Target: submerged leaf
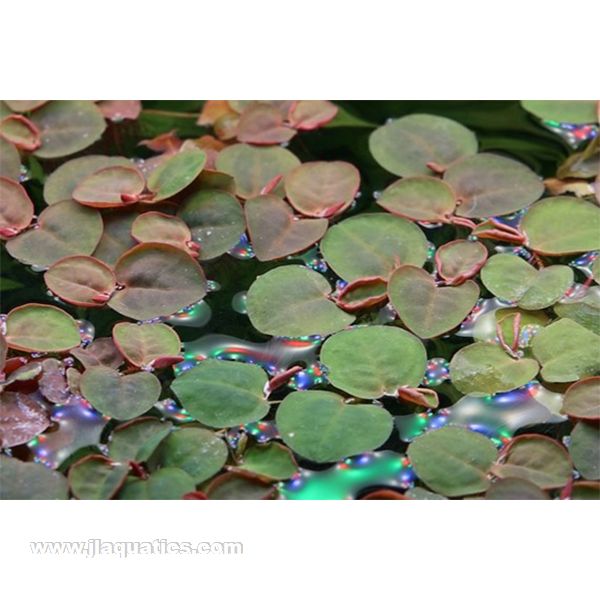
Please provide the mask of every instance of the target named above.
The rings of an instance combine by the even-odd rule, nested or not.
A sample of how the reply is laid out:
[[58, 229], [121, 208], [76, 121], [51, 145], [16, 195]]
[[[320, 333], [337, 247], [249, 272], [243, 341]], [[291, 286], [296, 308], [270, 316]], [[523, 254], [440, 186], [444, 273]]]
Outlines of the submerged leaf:
[[0, 397], [0, 447], [5, 448], [19, 445], [28, 442], [36, 436], [46, 430], [51, 424], [47, 411], [40, 401], [33, 396], [17, 392], [1, 392]]
[[115, 496], [125, 481], [129, 469], [127, 465], [122, 463], [116, 463], [101, 455], [93, 455], [85, 457], [71, 466], [68, 476], [69, 487], [76, 498], [87, 500], [107, 500]]

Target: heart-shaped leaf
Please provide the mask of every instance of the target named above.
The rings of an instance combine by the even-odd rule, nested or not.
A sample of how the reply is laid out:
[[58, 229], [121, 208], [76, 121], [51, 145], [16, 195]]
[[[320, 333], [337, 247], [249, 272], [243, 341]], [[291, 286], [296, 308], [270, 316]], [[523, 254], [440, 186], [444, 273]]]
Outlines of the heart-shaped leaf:
[[318, 128], [334, 119], [338, 111], [338, 107], [334, 104], [328, 101], [308, 100], [301, 100], [293, 104], [289, 111], [288, 119], [291, 126], [299, 130], [313, 130]]
[[374, 276], [379, 276], [387, 279], [391, 272], [397, 267], [403, 264], [422, 266], [427, 258], [427, 239], [419, 227], [408, 220], [389, 214], [364, 214], [346, 219], [328, 230], [320, 245], [323, 256], [332, 269], [342, 278], [348, 281]]
[[407, 452], [417, 476], [431, 489], [448, 497], [466, 496], [486, 491], [491, 486], [487, 474], [497, 456], [497, 451], [492, 441], [483, 435], [460, 427], [447, 426], [424, 434], [413, 441], [409, 446]]
[[369, 148], [374, 158], [383, 168], [396, 175], [405, 177], [431, 174], [432, 170], [442, 171], [455, 161], [463, 157], [477, 153], [477, 139], [471, 131], [455, 121], [439, 116], [423, 114], [412, 114], [390, 122], [372, 132], [369, 141]]
[[201, 423], [213, 427], [228, 427], [258, 421], [268, 413], [269, 407], [264, 390], [267, 383], [267, 376], [264, 370], [258, 365], [206, 359], [174, 380], [171, 386], [184, 408]]
[[138, 367], [150, 366], [156, 361], [167, 358], [179, 357], [181, 342], [176, 332], [169, 326], [161, 323], [147, 324], [135, 324], [122, 322], [115, 325], [112, 332], [114, 341], [118, 349], [129, 362]]
[[515, 477], [528, 480], [543, 489], [553, 489], [565, 487], [572, 475], [572, 465], [568, 454], [563, 446], [551, 438], [536, 434], [527, 434], [515, 437], [502, 451], [501, 460], [491, 468], [493, 474], [500, 478]]
[[47, 266], [66, 256], [92, 254], [101, 237], [103, 228], [102, 219], [98, 211], [81, 205], [71, 200], [67, 200], [47, 207], [39, 216], [36, 227], [24, 232], [7, 242], [6, 249], [13, 257], [23, 263], [42, 267]]
[[161, 390], [160, 381], [150, 372], [139, 372], [127, 375], [122, 375], [114, 369], [103, 366], [94, 366], [87, 368], [80, 380], [80, 388], [83, 396], [102, 414], [119, 420], [128, 420], [139, 416], [146, 412], [158, 401]]
[[600, 237], [597, 233], [600, 229], [600, 208], [585, 200], [572, 197], [560, 196], [541, 200], [534, 204], [523, 218], [520, 227], [527, 239], [527, 246], [539, 253], [545, 255], [565, 255], [594, 250], [600, 248]]
[[453, 357], [450, 363], [450, 375], [453, 385], [464, 394], [477, 395], [485, 395], [508, 391], [518, 388], [532, 380], [536, 375], [539, 369], [539, 365], [535, 360], [527, 358], [521, 359], [514, 359], [504, 352], [500, 346], [492, 343], [478, 342], [460, 349]]
[[582, 297], [568, 298], [564, 298], [558, 303], [553, 306], [553, 310], [559, 317], [568, 318], [574, 321], [598, 335], [600, 335], [600, 286], [593, 286], [588, 289], [586, 294]]
[[177, 468], [163, 468], [151, 474], [149, 478], [144, 480], [133, 478], [128, 479], [121, 491], [119, 495], [119, 499], [124, 500], [178, 500], [182, 499], [184, 495], [195, 491], [195, 486], [193, 478], [184, 471]]
[[192, 242], [192, 236], [189, 228], [185, 222], [177, 217], [160, 212], [152, 211], [148, 211], [138, 216], [133, 223], [131, 229], [131, 234], [133, 238], [142, 243], [156, 242], [167, 243], [183, 250], [193, 257], [197, 257], [199, 254], [200, 246], [196, 243]]
[[270, 105], [263, 103], [257, 103], [246, 108], [241, 115], [237, 127], [237, 139], [242, 142], [260, 145], [271, 145], [283, 143], [289, 141], [297, 132], [293, 129], [284, 125], [284, 121], [280, 111]]
[[574, 418], [595, 421], [600, 421], [600, 377], [596, 376], [583, 379], [572, 384], [565, 392], [562, 412]]
[[14, 236], [23, 230], [30, 224], [34, 213], [34, 207], [26, 191], [18, 182], [5, 177], [0, 177], [0, 239], [6, 239]]
[[389, 437], [393, 427], [392, 416], [384, 409], [370, 405], [350, 405], [345, 403], [343, 397], [330, 392], [320, 391], [308, 391], [304, 392], [293, 392], [286, 397], [277, 410], [276, 417], [277, 428], [284, 442], [296, 452], [307, 459], [317, 462], [333, 462], [349, 456], [372, 450], [382, 445]]
[[[254, 197], [260, 194], [261, 190], [278, 175], [283, 176], [289, 171], [299, 165], [300, 161], [289, 151], [280, 147], [271, 147], [263, 148], [255, 147], [245, 144], [235, 144], [219, 152], [216, 162], [217, 169], [233, 176], [236, 183], [236, 194], [243, 199]], [[283, 194], [275, 192], [279, 197]]]
[[467, 281], [455, 287], [437, 287], [433, 277], [423, 269], [411, 266], [402, 266], [393, 273], [389, 281], [388, 290], [388, 295], [395, 309], [407, 328], [420, 337], [425, 339], [439, 336], [459, 325], [471, 311], [477, 302], [479, 295], [479, 286], [472, 281]]
[[36, 150], [41, 144], [40, 133], [36, 126], [28, 119], [21, 115], [10, 115], [0, 120], [0, 136], [12, 143], [18, 148], [30, 152]]
[[20, 175], [21, 163], [19, 152], [13, 144], [0, 137], [0, 176], [14, 180], [18, 180]]
[[105, 121], [102, 114], [93, 102], [83, 101], [60, 100], [52, 101], [38, 109], [31, 115], [31, 120], [40, 131], [42, 146], [35, 151], [36, 156], [47, 159], [61, 157], [73, 154], [88, 147], [101, 137], [106, 127]]
[[266, 195], [247, 200], [245, 204], [245, 214], [253, 249], [259, 261], [269, 261], [300, 252], [320, 240], [327, 230], [328, 223], [327, 219], [296, 219], [292, 210], [284, 201], [273, 195]]
[[100, 260], [89, 256], [68, 256], [54, 263], [44, 274], [44, 280], [48, 288], [56, 295], [67, 302], [78, 306], [91, 307], [97, 307], [106, 303], [116, 286], [116, 278], [111, 268]]
[[71, 200], [75, 189], [83, 180], [102, 169], [119, 166], [124, 167], [129, 167], [133, 164], [128, 158], [116, 156], [90, 155], [77, 158], [68, 161], [62, 164], [48, 176], [44, 185], [44, 199], [48, 205], [55, 204], [64, 200]]
[[518, 303], [519, 307], [528, 310], [538, 310], [549, 307], [559, 300], [572, 285], [574, 278], [573, 270], [565, 265], [554, 265], [538, 271], [525, 260], [513, 254], [499, 254], [492, 257], [483, 268], [481, 274], [482, 281], [490, 292], [501, 299]]
[[173, 196], [187, 187], [198, 177], [204, 167], [206, 160], [206, 153], [198, 148], [194, 147], [174, 154], [163, 162], [155, 169], [152, 172], [148, 178], [147, 186], [150, 191], [156, 194], [151, 202], [158, 202]]
[[172, 423], [165, 421], [161, 421], [151, 417], [143, 417], [120, 425], [113, 430], [109, 442], [109, 455], [113, 460], [126, 462], [131, 461], [138, 462], [146, 462], [154, 452], [164, 438], [168, 436], [172, 429]]
[[356, 397], [373, 399], [388, 395], [394, 396], [400, 388], [406, 386], [413, 387], [418, 386], [424, 375], [427, 358], [425, 349], [421, 341], [410, 333], [400, 328], [389, 326], [370, 326], [350, 329], [336, 334], [327, 340], [321, 348], [320, 360], [328, 370], [328, 377], [332, 385]]
[[138, 215], [138, 212], [131, 210], [119, 210], [111, 213], [103, 212], [102, 217], [104, 227], [102, 235], [96, 248], [93, 253], [93, 257], [97, 258], [109, 265], [114, 267], [118, 259], [128, 250], [137, 244], [131, 233], [132, 224]]
[[360, 186], [360, 173], [352, 164], [341, 161], [318, 161], [305, 163], [287, 173], [284, 179], [285, 193], [290, 203], [296, 210], [304, 215], [312, 217], [330, 217], [341, 213], [352, 204]]
[[598, 122], [598, 114], [597, 101], [591, 100], [524, 100], [520, 102], [525, 109], [541, 119], [567, 123], [581, 124]]
[[571, 434], [571, 441], [569, 447], [569, 452], [576, 468], [585, 479], [594, 480], [600, 480], [600, 433], [597, 427], [587, 423], [581, 422], [576, 425]]
[[255, 474], [269, 481], [279, 481], [288, 479], [298, 471], [298, 467], [291, 451], [285, 446], [276, 442], [252, 446], [244, 455], [243, 460], [239, 466], [231, 469], [234, 470], [241, 470]]
[[548, 382], [569, 382], [600, 373], [600, 337], [570, 319], [560, 319], [541, 330], [533, 339], [532, 348], [535, 357], [542, 366], [541, 375]]
[[453, 189], [443, 181], [432, 177], [410, 177], [397, 181], [386, 188], [377, 202], [384, 209], [393, 214], [416, 221], [425, 221], [435, 223], [447, 223], [456, 206], [456, 199]]
[[40, 401], [33, 396], [17, 392], [2, 392], [0, 396], [0, 447], [5, 448], [19, 445], [28, 442], [36, 436], [46, 430], [51, 425], [47, 411]]
[[492, 483], [485, 496], [485, 500], [550, 500], [549, 496], [542, 490], [532, 482], [527, 480], [514, 477], [509, 477], [504, 479], [498, 479]]
[[6, 340], [10, 348], [30, 352], [64, 352], [78, 346], [81, 342], [78, 325], [68, 313], [54, 306], [31, 303], [17, 307], [9, 312], [6, 321]]
[[225, 253], [236, 245], [245, 229], [245, 224], [243, 212], [238, 200], [229, 193], [215, 189], [207, 189], [194, 194], [184, 201], [178, 213], [179, 217], [187, 224], [191, 231], [193, 239], [201, 245], [201, 260], [207, 260], [212, 259]]
[[158, 316], [170, 315], [185, 307], [201, 300], [206, 295], [206, 281], [203, 271], [196, 261], [185, 252], [168, 244], [154, 243], [147, 243], [136, 246], [124, 254], [115, 265], [115, 272], [118, 282], [124, 287], [114, 293], [109, 302], [109, 306], [121, 314], [136, 319], [148, 319]]
[[435, 263], [439, 276], [451, 285], [456, 285], [476, 275], [485, 263], [489, 254], [483, 243], [464, 240], [454, 240], [443, 245], [438, 248], [435, 255]]
[[0, 454], [0, 500], [66, 500], [68, 496], [68, 486], [66, 478], [58, 472], [51, 470], [40, 464], [23, 461]]
[[117, 165], [102, 168], [87, 176], [78, 183], [73, 191], [73, 199], [84, 205], [96, 208], [108, 208], [121, 207], [136, 201], [142, 193], [145, 187], [145, 180], [142, 174], [134, 167]]
[[125, 482], [129, 468], [127, 464], [121, 463], [116, 463], [101, 455], [93, 455], [85, 457], [71, 466], [68, 476], [69, 487], [75, 497], [84, 500], [105, 500], [113, 498]]
[[181, 469], [190, 475], [196, 484], [200, 484], [219, 472], [227, 460], [228, 456], [228, 449], [226, 443], [211, 431], [194, 427], [186, 427], [173, 432], [162, 442], [152, 459], [152, 463], [164, 467], [172, 467]]
[[299, 337], [307, 335], [326, 335], [340, 330], [352, 323], [354, 318], [341, 310], [328, 298], [331, 292], [330, 284], [323, 276], [304, 266], [295, 265], [276, 268], [257, 278], [251, 286], [247, 295], [247, 305], [248, 315], [254, 327], [263, 333], [270, 335], [293, 337]]

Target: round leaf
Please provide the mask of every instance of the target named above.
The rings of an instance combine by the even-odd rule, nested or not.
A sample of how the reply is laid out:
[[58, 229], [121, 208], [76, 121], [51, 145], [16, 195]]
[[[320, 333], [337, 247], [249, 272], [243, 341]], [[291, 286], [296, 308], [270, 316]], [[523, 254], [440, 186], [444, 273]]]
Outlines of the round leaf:
[[127, 375], [122, 375], [117, 371], [111, 368], [103, 366], [88, 367], [80, 379], [80, 388], [83, 396], [102, 414], [119, 420], [128, 420], [139, 416], [146, 412], [158, 401], [161, 390], [160, 381], [150, 372], [139, 372]]
[[236, 468], [253, 473], [269, 481], [277, 481], [289, 479], [298, 471], [298, 467], [290, 450], [281, 444], [275, 442], [271, 442], [266, 444], [258, 445], [251, 447], [244, 455], [242, 463]]
[[144, 480], [132, 478], [127, 481], [123, 487], [119, 495], [119, 499], [124, 500], [181, 500], [185, 494], [195, 491], [195, 486], [193, 478], [184, 471], [176, 468], [164, 468], [152, 473], [148, 479]]
[[487, 437], [464, 428], [449, 426], [431, 431], [419, 437], [409, 445], [407, 452], [417, 476], [434, 491], [449, 497], [466, 496], [486, 491], [491, 486], [487, 474], [497, 455], [496, 447]]
[[439, 169], [444, 169], [454, 161], [477, 152], [477, 140], [472, 132], [457, 122], [443, 117], [424, 114], [412, 114], [390, 122], [375, 130], [370, 136], [369, 143], [371, 154], [382, 167], [398, 176], [405, 177], [432, 174], [428, 165], [433, 164]]
[[78, 325], [68, 313], [54, 306], [31, 303], [17, 307], [9, 312], [6, 321], [6, 340], [10, 348], [31, 352], [64, 352], [78, 346], [81, 342]]
[[198, 256], [198, 249], [191, 243], [191, 234], [190, 230], [184, 221], [176, 217], [159, 212], [149, 211], [138, 216], [132, 224], [131, 231], [131, 235], [139, 242], [158, 242], [170, 244], [185, 251], [194, 257]]
[[486, 261], [488, 254], [486, 247], [482, 243], [463, 240], [455, 240], [438, 247], [435, 257], [435, 262], [438, 273], [445, 281], [452, 285], [473, 277], [477, 274]]
[[410, 266], [402, 266], [392, 273], [388, 287], [388, 295], [393, 305], [406, 327], [421, 338], [430, 338], [439, 336], [459, 325], [471, 311], [479, 298], [479, 286], [471, 280], [455, 287], [437, 287], [433, 277], [421, 268]]
[[299, 219], [295, 218], [292, 210], [284, 201], [273, 195], [266, 195], [247, 200], [245, 204], [245, 214], [252, 247], [259, 261], [268, 261], [288, 256], [302, 251], [320, 240], [327, 230], [328, 224], [327, 219]]
[[40, 464], [28, 462], [23, 462], [15, 458], [0, 455], [0, 500], [66, 500], [68, 496], [68, 487], [66, 478], [59, 473], [49, 469]]
[[170, 315], [185, 307], [201, 300], [206, 295], [206, 281], [203, 271], [196, 261], [185, 252], [168, 244], [154, 243], [147, 243], [136, 246], [124, 254], [115, 265], [117, 280], [124, 288], [115, 292], [108, 303], [111, 308], [126, 316], [141, 320]]
[[541, 119], [575, 124], [598, 123], [598, 116], [597, 101], [591, 100], [525, 100], [520, 102], [525, 109]]
[[330, 228], [321, 242], [321, 251], [326, 261], [339, 276], [348, 281], [374, 276], [387, 278], [394, 269], [402, 264], [409, 264], [421, 267], [427, 258], [427, 239], [418, 226], [407, 220], [388, 214], [364, 214], [349, 218]]
[[536, 376], [539, 366], [535, 360], [527, 358], [521, 359], [514, 359], [504, 352], [500, 346], [490, 343], [478, 342], [460, 349], [453, 357], [450, 363], [450, 376], [453, 384], [457, 389], [465, 394], [478, 395], [486, 395], [513, 390], [526, 384]]
[[514, 477], [509, 477], [505, 479], [499, 479], [492, 483], [485, 496], [485, 500], [548, 500], [549, 498], [547, 494], [532, 482], [525, 479], [521, 479]]
[[45, 407], [33, 396], [18, 392], [3, 392], [0, 396], [0, 447], [5, 448], [19, 445], [28, 442], [36, 436], [46, 430], [51, 424]]
[[247, 305], [248, 315], [254, 327], [263, 333], [276, 336], [299, 337], [307, 335], [326, 335], [340, 330], [352, 323], [354, 318], [338, 308], [328, 297], [331, 292], [330, 284], [323, 276], [304, 266], [295, 265], [276, 268], [257, 278], [251, 286], [247, 295]]
[[151, 365], [156, 360], [167, 357], [175, 357], [179, 355], [181, 347], [181, 342], [175, 330], [167, 325], [161, 323], [147, 324], [135, 324], [122, 322], [115, 325], [112, 332], [115, 343], [119, 350], [128, 361], [139, 368]]
[[285, 193], [290, 203], [296, 210], [304, 215], [312, 217], [329, 217], [341, 213], [352, 204], [360, 186], [360, 172], [350, 163], [339, 161], [319, 161], [305, 163], [288, 172], [284, 179]]
[[116, 427], [112, 432], [109, 443], [109, 454], [112, 459], [118, 461], [125, 461], [144, 462], [149, 459], [163, 439], [168, 436], [172, 428], [172, 423], [149, 417], [143, 417]]
[[262, 500], [273, 499], [277, 494], [276, 489], [270, 484], [264, 481], [259, 477], [253, 474], [246, 472], [230, 473], [220, 475], [212, 480], [206, 487], [206, 494], [210, 500]]
[[44, 274], [44, 280], [48, 288], [56, 295], [67, 302], [78, 306], [91, 307], [98, 307], [106, 302], [115, 288], [116, 284], [116, 278], [111, 268], [100, 260], [87, 256], [68, 256], [54, 263]]
[[138, 196], [142, 193], [145, 187], [145, 181], [143, 176], [135, 167], [116, 165], [102, 168], [81, 180], [73, 191], [73, 199], [84, 205], [97, 208], [106, 208], [121, 207], [129, 202], [123, 200], [123, 195]]
[[194, 181], [202, 171], [206, 162], [206, 153], [199, 149], [193, 147], [173, 155], [160, 164], [149, 176], [147, 185], [149, 190], [156, 193], [153, 202], [157, 202], [171, 197], [184, 189]]
[[280, 111], [273, 107], [263, 103], [258, 103], [245, 109], [241, 115], [237, 128], [237, 139], [241, 142], [245, 142], [260, 145], [270, 145], [283, 143], [288, 141], [296, 134], [295, 130], [285, 125]]
[[351, 329], [338, 333], [327, 340], [322, 347], [320, 359], [328, 370], [328, 377], [332, 385], [348, 393], [361, 398], [378, 398], [385, 395], [395, 395], [399, 388], [404, 386], [417, 387], [424, 376], [427, 358], [425, 348], [420, 340], [406, 331], [393, 326], [370, 326]]
[[88, 147], [101, 137], [106, 127], [105, 121], [101, 112], [92, 101], [82, 101], [60, 100], [50, 102], [35, 111], [31, 116], [31, 120], [40, 131], [42, 146], [36, 150], [35, 155], [41, 158], [56, 158], [73, 154]]
[[69, 487], [76, 498], [87, 500], [106, 500], [115, 496], [125, 481], [129, 469], [127, 464], [115, 463], [102, 455], [92, 455], [85, 457], [71, 466], [68, 476]]
[[18, 182], [6, 177], [0, 177], [0, 238], [4, 239], [14, 236], [27, 227], [31, 222], [34, 212], [34, 207], [26, 191]]
[[444, 175], [444, 179], [454, 190], [459, 203], [456, 213], [461, 216], [481, 218], [512, 213], [528, 206], [539, 198], [544, 191], [544, 185], [540, 178], [526, 166], [514, 160], [498, 155], [482, 153], [466, 158], [451, 166]]
[[11, 256], [24, 263], [41, 267], [49, 265], [66, 256], [92, 254], [101, 237], [103, 228], [102, 219], [98, 211], [81, 205], [71, 200], [67, 200], [48, 207], [40, 213], [36, 227], [28, 230], [7, 242], [6, 248]]
[[569, 447], [569, 452], [576, 468], [585, 479], [592, 480], [600, 480], [600, 432], [596, 426], [581, 422], [576, 425], [571, 434], [571, 441]]
[[600, 420], [600, 377], [589, 377], [576, 382], [569, 387], [565, 393], [562, 412], [574, 418], [597, 421]]
[[344, 402], [344, 398], [334, 393], [322, 391], [308, 391], [304, 392], [293, 392], [286, 397], [277, 410], [276, 417], [277, 428], [284, 442], [296, 452], [307, 459], [317, 462], [331, 462], [380, 447], [389, 437], [393, 427], [393, 419], [385, 409], [370, 405], [349, 405]]
[[184, 408], [189, 411], [190, 415], [201, 423], [213, 427], [228, 427], [258, 421], [268, 413], [269, 405], [264, 396], [264, 390], [267, 383], [267, 376], [264, 370], [257, 365], [209, 359], [201, 362], [195, 367], [186, 371], [173, 382], [171, 386]]
[[302, 100], [294, 103], [290, 109], [288, 117], [290, 124], [295, 128], [299, 130], [314, 130], [331, 121], [336, 115], [338, 111], [338, 107], [334, 104], [328, 101], [310, 100]]

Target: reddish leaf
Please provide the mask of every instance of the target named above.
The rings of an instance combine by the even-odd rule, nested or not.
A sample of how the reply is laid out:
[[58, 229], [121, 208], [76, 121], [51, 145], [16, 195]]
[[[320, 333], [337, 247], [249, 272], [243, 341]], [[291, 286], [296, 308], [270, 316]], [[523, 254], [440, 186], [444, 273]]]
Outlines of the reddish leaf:
[[0, 177], [0, 239], [5, 239], [13, 237], [28, 226], [33, 218], [34, 208], [32, 203], [24, 188], [17, 182], [11, 179], [4, 177]]
[[240, 142], [252, 143], [259, 145], [273, 145], [289, 141], [296, 133], [294, 130], [284, 125], [283, 119], [280, 113], [277, 109], [265, 104], [258, 103], [245, 109], [240, 118], [237, 128], [237, 137]]
[[20, 393], [4, 392], [0, 396], [0, 446], [4, 448], [20, 445], [29, 441], [48, 427], [50, 423], [46, 410], [40, 402], [32, 396]]
[[435, 262], [438, 273], [445, 281], [451, 285], [457, 285], [475, 276], [484, 265], [488, 256], [488, 252], [486, 248], [482, 243], [463, 240], [454, 240], [439, 247], [436, 252], [435, 257]]
[[189, 228], [185, 222], [177, 217], [165, 214], [160, 212], [151, 211], [139, 215], [132, 224], [131, 235], [139, 242], [159, 242], [172, 245], [185, 251], [193, 257], [199, 256], [200, 245], [192, 240], [192, 236]]
[[141, 140], [138, 144], [140, 146], [144, 146], [156, 152], [163, 153], [176, 153], [180, 148], [183, 142], [177, 135], [175, 130], [162, 134], [150, 139]]
[[372, 492], [359, 499], [364, 500], [411, 500], [411, 499], [400, 493], [392, 490], [384, 489], [380, 489]]
[[237, 114], [232, 109], [227, 100], [207, 100], [204, 104], [201, 112], [196, 123], [199, 125], [212, 125], [219, 119], [225, 115], [232, 114]]
[[40, 147], [41, 143], [39, 129], [28, 119], [21, 115], [9, 115], [0, 121], [0, 136], [12, 143], [19, 149], [27, 151], [33, 151]]
[[84, 205], [96, 208], [110, 208], [119, 207], [136, 202], [141, 199], [141, 195], [145, 187], [145, 177], [134, 167], [112, 166], [98, 170], [84, 179], [78, 184], [73, 192], [73, 199]]
[[380, 305], [385, 304], [387, 300], [387, 280], [382, 277], [374, 276], [355, 280], [344, 287], [337, 298], [336, 302], [340, 308], [352, 312], [374, 307]]
[[291, 107], [289, 114], [289, 121], [292, 126], [299, 130], [311, 130], [316, 129], [329, 122], [336, 116], [338, 109], [334, 104], [328, 101], [306, 100], [300, 100]]
[[75, 348], [70, 352], [86, 369], [93, 366], [105, 366], [116, 369], [122, 365], [124, 361], [123, 357], [119, 351], [111, 337], [97, 338], [87, 348]]
[[119, 122], [125, 119], [133, 120], [137, 119], [142, 109], [141, 101], [137, 100], [104, 100], [97, 104], [105, 118], [114, 122]]

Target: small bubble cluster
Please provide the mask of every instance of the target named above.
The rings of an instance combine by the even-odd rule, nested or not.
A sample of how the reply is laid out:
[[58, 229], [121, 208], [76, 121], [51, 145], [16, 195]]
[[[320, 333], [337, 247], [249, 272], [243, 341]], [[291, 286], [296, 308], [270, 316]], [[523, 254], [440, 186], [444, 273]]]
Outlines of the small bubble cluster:
[[592, 268], [595, 262], [599, 258], [600, 253], [596, 251], [591, 251], [593, 252], [588, 252], [578, 257], [570, 262], [569, 265], [578, 269], [584, 273], [588, 278], [592, 272]]
[[443, 358], [433, 358], [428, 361], [425, 374], [423, 380], [423, 385], [430, 387], [434, 387], [439, 385], [450, 378], [449, 371], [449, 362]]
[[287, 259], [296, 259], [300, 258], [304, 263], [308, 267], [318, 272], [322, 273], [326, 273], [328, 269], [328, 265], [327, 264], [320, 254], [317, 246], [315, 246], [310, 249], [301, 255], [291, 256]]
[[228, 254], [240, 260], [249, 260], [255, 257], [255, 254], [246, 233], [243, 233], [238, 243], [230, 250], [229, 250]]
[[255, 439], [259, 443], [265, 443], [270, 441], [279, 437], [279, 433], [274, 421], [259, 421], [257, 422], [248, 424], [243, 427], [244, 431]]
[[287, 385], [291, 388], [297, 390], [304, 390], [320, 384], [326, 384], [327, 382], [326, 372], [324, 366], [319, 363], [316, 363], [309, 366], [303, 370], [295, 374], [289, 381]]

